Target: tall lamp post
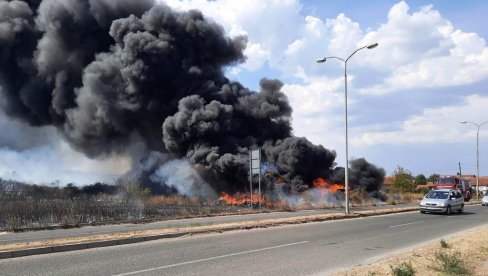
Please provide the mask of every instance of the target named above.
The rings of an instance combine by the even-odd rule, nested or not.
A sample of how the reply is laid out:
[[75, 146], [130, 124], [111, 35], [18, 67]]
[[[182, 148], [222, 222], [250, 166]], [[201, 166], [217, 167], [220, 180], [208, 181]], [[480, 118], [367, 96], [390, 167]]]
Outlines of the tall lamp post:
[[477, 128], [477, 174], [476, 179], [477, 177], [476, 190], [477, 200], [479, 200], [479, 131], [480, 127], [487, 123], [488, 123], [488, 121], [482, 122], [484, 123], [479, 124], [469, 121], [463, 121], [459, 123], [465, 124], [470, 123], [476, 126]]
[[346, 158], [345, 175], [345, 213], [349, 215], [349, 202], [348, 198], [349, 178], [348, 164], [349, 160], [348, 155], [348, 110], [347, 105], [348, 107], [347, 100], [347, 63], [350, 58], [357, 52], [361, 50], [366, 48], [368, 49], [372, 49], [378, 46], [378, 42], [370, 45], [361, 47], [357, 49], [345, 59], [339, 57], [333, 56], [326, 57], [316, 60], [317, 63], [324, 63], [328, 59], [336, 59], [342, 61], [344, 64], [344, 69], [345, 91], [345, 154]]

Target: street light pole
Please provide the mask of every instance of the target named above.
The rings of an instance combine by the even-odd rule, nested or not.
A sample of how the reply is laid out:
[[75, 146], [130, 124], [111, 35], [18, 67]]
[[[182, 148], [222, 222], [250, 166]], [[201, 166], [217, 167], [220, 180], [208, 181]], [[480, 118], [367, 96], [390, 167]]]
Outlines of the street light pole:
[[479, 133], [480, 127], [487, 123], [488, 123], [488, 121], [482, 122], [484, 123], [479, 124], [469, 121], [462, 121], [461, 123], [463, 124], [470, 123], [476, 126], [477, 128], [477, 176], [476, 191], [477, 199], [479, 202]]
[[345, 149], [345, 156], [346, 160], [345, 173], [345, 213], [349, 215], [349, 201], [348, 197], [349, 183], [349, 173], [348, 164], [349, 160], [348, 155], [348, 112], [347, 89], [347, 63], [350, 58], [357, 52], [365, 48], [372, 49], [378, 46], [378, 42], [370, 45], [361, 47], [357, 49], [345, 59], [339, 57], [333, 56], [321, 58], [316, 61], [318, 63], [324, 63], [328, 59], [336, 59], [342, 61], [344, 64], [344, 70], [345, 92]]

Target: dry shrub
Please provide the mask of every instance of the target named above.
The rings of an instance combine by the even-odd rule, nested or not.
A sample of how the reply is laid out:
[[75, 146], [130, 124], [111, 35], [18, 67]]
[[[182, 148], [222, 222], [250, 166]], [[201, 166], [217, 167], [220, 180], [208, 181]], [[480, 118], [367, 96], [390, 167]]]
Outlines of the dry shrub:
[[357, 188], [357, 189], [353, 189], [349, 191], [348, 195], [352, 205], [360, 206], [373, 205], [374, 205], [376, 200], [369, 195], [364, 188]]
[[404, 201], [410, 203], [417, 202], [423, 198], [424, 194], [414, 193], [404, 193], [403, 195]]
[[151, 196], [145, 199], [145, 204], [150, 205], [178, 205], [182, 206], [189, 205], [197, 205], [200, 201], [201, 200], [196, 197], [189, 197], [178, 195], [174, 195], [166, 196], [163, 195], [159, 196]]
[[60, 225], [65, 227], [72, 226], [76, 226], [80, 223], [86, 223], [94, 221], [108, 221], [132, 219], [141, 217], [141, 212], [143, 208], [137, 204], [132, 202], [114, 201], [82, 200], [32, 200], [26, 199], [24, 200], [16, 200], [2, 201], [0, 212], [0, 228], [12, 230], [17, 229], [35, 227], [42, 227], [56, 225]]
[[424, 194], [408, 192], [403, 192], [405, 193], [389, 193], [388, 195], [388, 199], [387, 203], [391, 205], [394, 205], [400, 203], [414, 203], [419, 201], [423, 198]]

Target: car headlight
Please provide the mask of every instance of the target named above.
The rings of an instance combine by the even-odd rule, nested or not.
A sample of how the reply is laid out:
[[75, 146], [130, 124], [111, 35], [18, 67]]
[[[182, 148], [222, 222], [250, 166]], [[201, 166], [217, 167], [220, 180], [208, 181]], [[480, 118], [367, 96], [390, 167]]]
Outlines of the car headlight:
[[437, 206], [443, 207], [447, 205], [444, 203], [439, 203], [438, 202]]

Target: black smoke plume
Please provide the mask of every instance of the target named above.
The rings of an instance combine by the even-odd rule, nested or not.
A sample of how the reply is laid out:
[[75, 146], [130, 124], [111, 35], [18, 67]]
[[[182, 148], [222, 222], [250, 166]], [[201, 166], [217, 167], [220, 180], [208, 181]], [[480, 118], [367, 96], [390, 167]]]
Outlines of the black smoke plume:
[[[157, 177], [153, 175], [160, 166], [176, 158], [186, 158], [194, 168], [216, 191], [244, 191], [248, 182], [248, 151], [261, 146], [265, 161], [277, 163], [280, 177], [284, 178], [291, 192], [307, 188], [315, 177], [333, 177], [335, 153], [321, 146], [312, 145], [307, 139], [292, 137], [291, 118], [292, 110], [284, 93], [280, 81], [263, 79], [260, 83], [260, 91], [256, 93], [226, 78], [224, 72], [227, 67], [245, 61], [243, 51], [248, 40], [244, 37], [229, 38], [225, 34], [223, 28], [204, 16], [199, 11], [177, 12], [164, 5], [147, 0], [51, 0], [10, 1], [0, 0], [0, 90], [4, 112], [33, 126], [54, 125], [72, 147], [92, 158], [123, 154], [130, 154], [134, 161], [134, 171], [139, 170], [138, 179], [157, 193], [179, 193], [177, 186], [164, 181], [172, 179], [163, 174]], [[200, 178], [191, 174], [185, 177]]]
[[[368, 192], [379, 191], [377, 190], [381, 189], [384, 182], [384, 178], [386, 173], [384, 169], [378, 167], [370, 163], [363, 158], [358, 158], [350, 161], [349, 175], [349, 183], [352, 188], [360, 188]], [[345, 169], [342, 167], [335, 167], [330, 179], [331, 182], [340, 184], [344, 184], [345, 180]]]

